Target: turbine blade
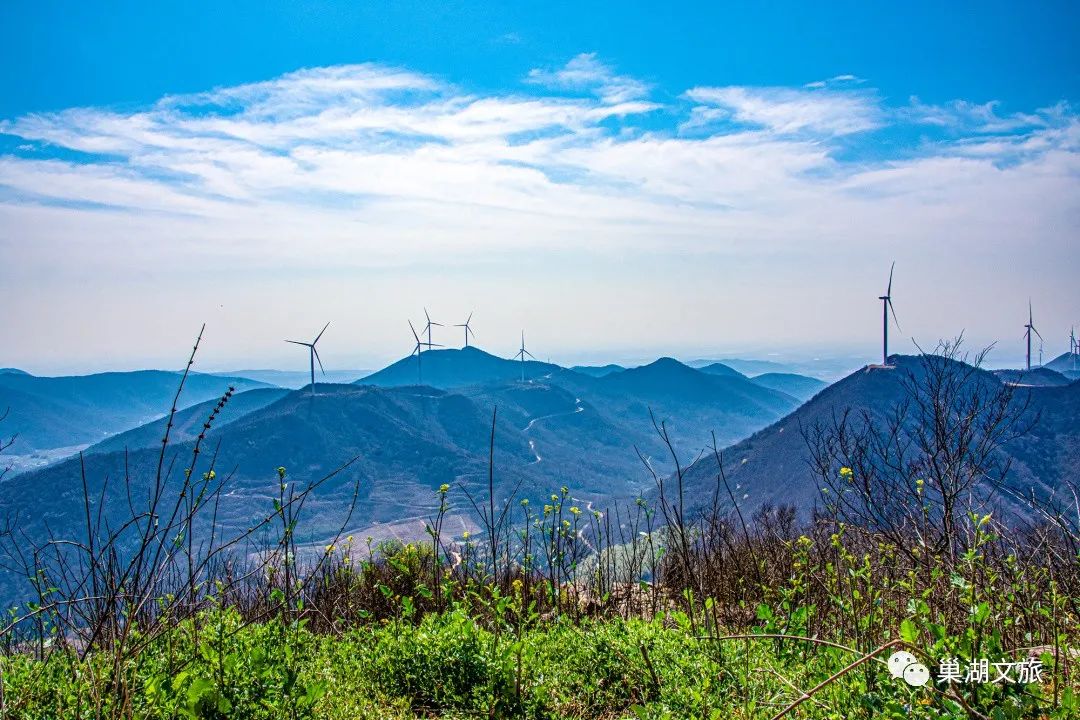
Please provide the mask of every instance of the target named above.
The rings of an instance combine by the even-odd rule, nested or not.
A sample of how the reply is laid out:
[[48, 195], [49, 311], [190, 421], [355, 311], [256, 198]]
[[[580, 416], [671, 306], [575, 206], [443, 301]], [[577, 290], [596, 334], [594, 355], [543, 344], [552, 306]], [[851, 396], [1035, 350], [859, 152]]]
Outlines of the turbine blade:
[[1031, 329], [1035, 334], [1037, 336], [1038, 336], [1041, 341], [1044, 340], [1040, 333], [1038, 331], [1033, 325]]
[[304, 346], [309, 346], [310, 344], [305, 342], [289, 340], [285, 340], [285, 342]]
[[321, 359], [314, 344], [312, 344], [311, 349], [312, 353], [313, 353], [323, 374], [325, 377], [325, 370], [322, 363], [321, 364]]
[[891, 286], [893, 278], [893, 272], [895, 268], [895, 261], [893, 261], [890, 271], [887, 293], [886, 294], [887, 296], [891, 296]]
[[320, 332], [312, 343], [312, 345], [316, 344], [325, 332], [325, 331], [328, 327], [330, 323], [329, 321]]
[[530, 352], [526, 351], [523, 351], [527, 356], [535, 360], [536, 360], [535, 356], [533, 356]]
[[886, 301], [888, 305], [894, 319], [894, 323], [895, 323], [898, 330], [900, 330], [899, 324], [891, 298]]
[[416, 340], [418, 345], [420, 344], [419, 337], [413, 325], [409, 319], [409, 325], [413, 335]]

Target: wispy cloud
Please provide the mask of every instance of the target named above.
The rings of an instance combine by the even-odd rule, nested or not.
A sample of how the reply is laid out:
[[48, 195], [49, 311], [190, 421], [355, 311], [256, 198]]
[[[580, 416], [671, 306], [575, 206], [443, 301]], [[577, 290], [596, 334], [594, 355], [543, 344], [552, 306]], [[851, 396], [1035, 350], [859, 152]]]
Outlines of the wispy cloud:
[[643, 98], [648, 95], [650, 88], [646, 83], [632, 77], [616, 74], [611, 67], [597, 59], [595, 53], [582, 53], [573, 58], [564, 66], [556, 70], [532, 69], [527, 77], [527, 82], [554, 89], [593, 92], [604, 101], [610, 103], [622, 103]]
[[852, 74], [841, 74], [828, 79], [829, 80], [820, 80], [807, 83], [802, 87], [811, 89], [842, 85], [855, 84], [862, 84], [866, 80]]
[[591, 55], [579, 55], [553, 74], [534, 71], [531, 81], [595, 91], [596, 99], [542, 94], [477, 95], [421, 74], [374, 65], [345, 66], [304, 70], [264, 82], [163, 99], [152, 107], [133, 112], [88, 108], [25, 116], [0, 123], [0, 132], [34, 144], [32, 152], [18, 150], [0, 160], [0, 187], [6, 188], [7, 207], [27, 203], [82, 203], [132, 212], [179, 213], [224, 221], [252, 208], [296, 206], [302, 213], [336, 212], [344, 203], [362, 207], [364, 215], [395, 202], [473, 205], [556, 217], [647, 218], [659, 224], [683, 224], [668, 208], [690, 202], [726, 221], [718, 207], [748, 211], [747, 204], [794, 208], [799, 197], [827, 198], [868, 172], [893, 173], [895, 160], [837, 159], [835, 139], [880, 130], [889, 124], [944, 125], [963, 131], [930, 148], [909, 150], [901, 156], [914, 165], [940, 157], [995, 159], [990, 145], [977, 154], [972, 149], [986, 132], [1012, 133], [997, 142], [1032, 152], [1029, 162], [1045, 162], [1053, 150], [1074, 161], [1076, 117], [1066, 105], [1029, 115], [997, 116], [995, 104], [927, 106], [915, 101], [903, 108], [886, 108], [872, 91], [700, 86], [686, 91], [689, 107], [669, 106], [665, 112], [675, 126], [702, 130], [690, 137], [640, 122], [658, 106], [647, 99], [646, 85], [618, 75]]
[[737, 122], [762, 127], [777, 133], [790, 134], [804, 131], [826, 136], [851, 134], [870, 130], [879, 126], [882, 120], [880, 106], [872, 94], [850, 91], [845, 92], [820, 89], [727, 87], [697, 87], [687, 91], [686, 97], [697, 104], [698, 118], [712, 119], [729, 117]]
[[1067, 124], [1070, 118], [1075, 118], [1075, 114], [1067, 103], [1062, 102], [1052, 107], [1039, 109], [1033, 112], [1015, 112], [1002, 114], [998, 111], [1002, 104], [997, 101], [974, 103], [963, 100], [955, 100], [948, 103], [935, 105], [922, 103], [918, 97], [911, 97], [908, 106], [897, 110], [897, 115], [900, 120], [918, 124], [937, 126], [961, 133], [1012, 133], [1026, 129], [1047, 128]]
[[196, 273], [218, 263], [241, 262], [248, 268], [308, 269], [390, 267], [423, 261], [467, 262], [477, 257], [519, 258], [544, 253], [645, 253], [668, 258], [712, 253], [741, 260], [785, 254], [864, 252], [875, 243], [939, 247], [1021, 247], [1039, 237], [1058, 248], [1080, 212], [1080, 124], [1069, 106], [1005, 115], [995, 103], [891, 106], [858, 77], [838, 76], [821, 87], [700, 86], [660, 105], [646, 83], [619, 74], [589, 53], [555, 70], [535, 70], [521, 87], [498, 93], [475, 93], [441, 79], [394, 67], [359, 65], [308, 69], [257, 83], [162, 99], [143, 109], [79, 108], [0, 121], [9, 149], [0, 159], [0, 287], [30, 289], [31, 278], [87, 272], [129, 277], [159, 266]]

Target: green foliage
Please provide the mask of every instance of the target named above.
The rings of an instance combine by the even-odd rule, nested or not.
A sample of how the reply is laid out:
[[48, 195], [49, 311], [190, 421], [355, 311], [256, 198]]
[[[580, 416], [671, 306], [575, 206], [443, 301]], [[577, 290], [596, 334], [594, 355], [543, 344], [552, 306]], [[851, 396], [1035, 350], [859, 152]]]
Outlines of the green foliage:
[[[633, 620], [559, 621], [531, 626], [515, 635], [501, 634], [459, 606], [416, 622], [390, 621], [355, 629], [338, 636], [314, 634], [301, 623], [274, 620], [246, 625], [234, 610], [207, 611], [198, 628], [186, 622], [151, 643], [128, 670], [134, 693], [123, 716], [136, 718], [249, 719], [473, 717], [516, 718], [766, 718], [797, 696], [779, 677], [807, 689], [858, 657], [840, 650], [800, 642], [780, 649], [765, 639], [731, 640], [695, 637], [672, 616]], [[57, 719], [94, 717], [95, 698], [119, 704], [123, 698], [109, 696], [113, 685], [93, 655], [82, 661], [58, 651], [41, 662], [20, 654], [3, 659], [5, 700], [10, 718]], [[799, 718], [967, 718], [963, 705], [929, 688], [911, 688], [889, 676], [884, 665], [869, 663], [867, 673], [849, 673], [801, 706]], [[1067, 719], [1078, 709], [1075, 688], [1064, 688], [1055, 710], [1046, 686], [995, 688], [992, 696], [964, 698], [996, 720], [1031, 717]], [[899, 630], [906, 637], [922, 632], [918, 618], [905, 622]], [[778, 619], [766, 605], [758, 613], [766, 625]]]

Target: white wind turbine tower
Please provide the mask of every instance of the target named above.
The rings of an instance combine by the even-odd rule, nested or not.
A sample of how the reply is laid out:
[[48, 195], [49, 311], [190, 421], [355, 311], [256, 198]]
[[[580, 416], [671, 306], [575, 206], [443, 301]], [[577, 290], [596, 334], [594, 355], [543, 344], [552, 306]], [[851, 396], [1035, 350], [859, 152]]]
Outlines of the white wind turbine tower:
[[426, 344], [429, 349], [434, 346], [432, 342], [432, 326], [444, 327], [442, 324], [432, 321], [425, 307], [424, 312], [426, 320], [426, 325], [421, 334], [426, 333], [427, 337], [427, 341]]
[[289, 343], [304, 346], [309, 348], [310, 373], [311, 383], [311, 395], [315, 396], [315, 382], [314, 369], [316, 360], [317, 360], [321, 371], [325, 377], [325, 372], [316, 348], [317, 343], [325, 331], [328, 327], [330, 323], [328, 322], [312, 342], [309, 343], [300, 341], [286, 340]]
[[535, 360], [537, 359], [525, 349], [524, 332], [522, 329], [521, 338], [521, 346], [519, 351], [512, 357], [515, 359], [520, 358], [521, 362], [521, 379], [523, 383], [525, 380], [525, 368], [526, 356]]
[[429, 342], [425, 343], [421, 340], [410, 319], [408, 323], [415, 341], [415, 345], [410, 357], [414, 354], [417, 358], [418, 380], [418, 384], [422, 386], [422, 354], [424, 346], [431, 347], [440, 347], [442, 346]]
[[1033, 332], [1040, 340], [1044, 340], [1033, 324], [1032, 306], [1029, 298], [1029, 321], [1025, 325], [1026, 353], [1026, 368], [1029, 372], [1031, 368], [1031, 353], [1032, 349], [1031, 344]]
[[470, 323], [473, 316], [473, 312], [471, 312], [465, 322], [461, 324], [455, 324], [454, 327], [464, 328], [464, 347], [468, 348], [469, 346], [470, 333], [475, 340], [475, 333], [471, 330]]
[[883, 302], [883, 365], [888, 366], [888, 315], [891, 310], [893, 318], [898, 330], [900, 329], [892, 301], [891, 292], [891, 287], [895, 265], [895, 261], [891, 265], [888, 284], [886, 294], [877, 298]]
[[1079, 352], [1080, 354], [1080, 342], [1078, 342], [1075, 333], [1075, 327], [1072, 327], [1070, 333], [1070, 351], [1071, 369], [1076, 370], [1076, 357]]
[[1076, 361], [1077, 353], [1080, 352], [1080, 343], [1078, 343], [1075, 333], [1075, 326], [1070, 328], [1069, 343], [1070, 370], [1076, 370]]

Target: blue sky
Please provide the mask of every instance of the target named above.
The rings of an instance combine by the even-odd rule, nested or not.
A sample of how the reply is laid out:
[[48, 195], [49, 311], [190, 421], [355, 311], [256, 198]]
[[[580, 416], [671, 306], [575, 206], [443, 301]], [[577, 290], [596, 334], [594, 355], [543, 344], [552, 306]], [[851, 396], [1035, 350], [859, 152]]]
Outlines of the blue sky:
[[475, 309], [480, 344], [508, 354], [523, 324], [542, 356], [565, 360], [741, 353], [875, 353], [879, 286], [896, 259], [900, 350], [965, 330], [974, 343], [1000, 342], [1002, 358], [1018, 358], [1028, 295], [1052, 357], [1067, 348], [1068, 324], [1080, 321], [1074, 277], [1080, 221], [1080, 59], [1077, 3], [849, 3], [687, 4], [658, 9], [632, 4], [520, 3], [505, 9], [466, 3], [110, 3], [107, 11], [87, 4], [9, 2], [0, 10], [0, 294], [9, 344], [0, 364], [54, 371], [171, 363], [203, 320], [211, 325], [208, 365], [298, 365], [279, 341], [335, 319], [326, 341], [334, 366], [370, 366], [408, 350], [406, 319], [428, 305], [449, 320]]
[[558, 64], [583, 51], [594, 52], [626, 73], [672, 90], [723, 80], [734, 85], [788, 85], [849, 73], [870, 79], [886, 96], [903, 99], [913, 94], [935, 104], [961, 97], [975, 102], [1000, 101], [1011, 109], [1023, 109], [1077, 99], [1080, 88], [1080, 7], [1075, 2], [737, 3], [606, 3], [554, 2], [504, 3], [422, 2], [110, 2], [105, 10], [97, 3], [23, 2], [16, 0], [0, 7], [3, 94], [0, 98], [0, 117], [84, 105], [151, 102], [166, 94], [187, 93], [270, 78], [299, 68], [373, 61], [412, 68], [491, 91], [511, 86], [534, 66]]

